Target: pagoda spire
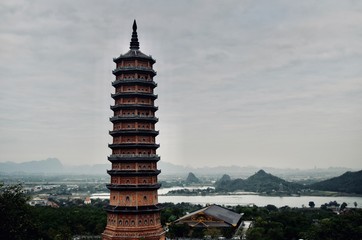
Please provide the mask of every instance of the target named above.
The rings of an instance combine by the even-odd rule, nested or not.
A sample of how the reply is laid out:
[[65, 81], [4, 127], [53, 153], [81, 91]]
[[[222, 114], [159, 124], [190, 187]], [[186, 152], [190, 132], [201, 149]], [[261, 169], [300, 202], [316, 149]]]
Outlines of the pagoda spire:
[[134, 20], [133, 26], [132, 39], [131, 37], [130, 48], [132, 50], [138, 50], [139, 48], [138, 36], [137, 31], [137, 27], [136, 20]]

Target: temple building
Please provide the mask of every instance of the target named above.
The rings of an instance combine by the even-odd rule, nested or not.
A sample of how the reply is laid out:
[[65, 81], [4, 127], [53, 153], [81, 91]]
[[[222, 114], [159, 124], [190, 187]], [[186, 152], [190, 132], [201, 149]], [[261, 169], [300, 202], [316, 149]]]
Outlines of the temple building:
[[211, 229], [218, 229], [221, 233], [226, 230], [233, 233], [239, 228], [242, 221], [242, 215], [244, 214], [239, 214], [221, 206], [213, 204], [188, 214], [176, 220], [173, 224], [179, 225], [186, 224], [189, 226], [191, 231], [193, 231], [196, 229], [200, 229], [204, 230]]
[[159, 120], [154, 116], [158, 108], [153, 104], [157, 97], [154, 93], [154, 89], [157, 85], [153, 79], [156, 75], [152, 65], [156, 62], [152, 57], [140, 52], [139, 46], [136, 21], [133, 22], [133, 31], [129, 51], [112, 60], [116, 63], [116, 69], [112, 71], [116, 78], [112, 84], [115, 89], [115, 93], [111, 95], [115, 102], [111, 108], [115, 114], [109, 119], [113, 124], [113, 129], [110, 133], [114, 140], [109, 146], [113, 153], [107, 158], [112, 164], [112, 169], [107, 171], [111, 178], [111, 183], [106, 185], [110, 192], [110, 204], [106, 207], [107, 215], [107, 225], [102, 235], [104, 240], [113, 239], [120, 239], [125, 240], [132, 239], [156, 240], [165, 239], [165, 233], [161, 225], [157, 191], [160, 187], [157, 176], [161, 172], [157, 168], [157, 163], [161, 158], [155, 153], [159, 145], [154, 141], [159, 132], [155, 130], [155, 123]]

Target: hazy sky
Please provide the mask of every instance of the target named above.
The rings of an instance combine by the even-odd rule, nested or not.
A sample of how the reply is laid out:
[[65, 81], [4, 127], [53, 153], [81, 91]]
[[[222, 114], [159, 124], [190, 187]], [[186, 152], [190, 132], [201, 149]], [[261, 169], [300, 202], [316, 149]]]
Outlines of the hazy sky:
[[156, 141], [162, 145], [158, 151], [163, 161], [197, 167], [225, 165], [307, 168], [337, 166], [362, 168], [362, 0], [279, 1], [275, 0], [201, 1], [100, 1], [2, 0], [0, 4], [0, 161], [19, 162], [57, 157], [66, 165], [108, 163], [107, 157], [111, 152], [107, 145], [112, 140], [107, 131], [113, 127], [108, 118], [114, 113], [108, 107], [114, 103], [110, 95], [114, 90], [110, 83], [115, 79], [111, 72], [115, 67], [112, 59], [128, 51], [133, 19], [137, 19], [140, 50], [156, 59], [154, 67], [158, 74], [154, 80], [159, 84], [155, 91], [159, 97], [155, 104], [159, 106], [157, 129], [161, 131]]

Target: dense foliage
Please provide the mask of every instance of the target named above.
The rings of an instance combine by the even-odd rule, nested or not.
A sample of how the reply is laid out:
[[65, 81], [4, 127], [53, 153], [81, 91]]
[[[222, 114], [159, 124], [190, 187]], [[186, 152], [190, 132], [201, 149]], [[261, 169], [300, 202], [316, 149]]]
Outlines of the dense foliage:
[[35, 216], [32, 212], [30, 206], [25, 203], [28, 199], [26, 195], [22, 191], [22, 185], [4, 185], [0, 183], [0, 239], [35, 239], [39, 236], [38, 231], [38, 226], [34, 220]]
[[105, 227], [106, 223], [106, 213], [101, 207], [87, 206], [82, 207], [63, 207], [59, 208], [43, 207], [34, 207], [33, 210], [34, 216], [36, 216], [35, 220], [38, 222], [39, 230], [40, 234], [43, 239], [68, 239], [75, 235], [100, 235], [103, 231]]
[[[321, 208], [316, 208], [310, 203], [311, 208], [293, 209], [288, 207], [278, 208], [273, 205], [262, 207], [235, 206], [232, 210], [239, 213], [243, 213], [243, 219], [253, 221], [252, 227], [248, 230], [246, 235], [248, 240], [300, 239], [311, 240], [360, 240], [362, 235], [362, 209], [350, 207], [344, 203], [340, 204], [332, 202]], [[101, 204], [97, 204], [93, 206], [70, 206], [57, 208], [43, 207], [31, 207], [26, 204], [27, 198], [23, 193], [20, 185], [8, 186], [0, 185], [0, 239], [69, 239], [75, 235], [100, 235], [106, 226], [106, 214]], [[185, 203], [178, 204], [166, 203], [161, 205], [163, 209], [161, 216], [162, 225], [170, 227], [167, 236], [172, 238], [179, 237], [195, 237], [200, 238], [207, 235], [215, 238], [219, 236], [231, 237], [232, 233], [227, 230], [213, 229], [191, 229], [186, 225], [174, 225], [172, 222], [188, 213], [202, 208], [202, 206]], [[339, 205], [342, 210], [338, 215], [328, 208]]]
[[279, 208], [279, 209], [272, 205], [269, 205], [265, 207], [245, 207], [239, 206], [235, 207], [235, 211], [242, 212], [244, 213], [244, 219], [254, 220], [252, 226], [247, 232], [247, 240], [273, 240], [286, 239], [325, 240], [360, 240], [362, 235], [362, 209], [349, 209], [338, 215], [332, 211], [327, 209], [305, 208], [307, 209], [292, 209], [287, 207]]

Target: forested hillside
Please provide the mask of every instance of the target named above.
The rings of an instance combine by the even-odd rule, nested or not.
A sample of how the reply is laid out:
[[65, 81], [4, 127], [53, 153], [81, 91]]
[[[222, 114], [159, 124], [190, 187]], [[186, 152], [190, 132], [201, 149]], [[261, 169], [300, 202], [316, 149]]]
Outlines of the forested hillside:
[[361, 171], [353, 172], [347, 172], [342, 175], [338, 177], [333, 178], [320, 182], [315, 183], [309, 186], [312, 189], [327, 191], [341, 192], [362, 194], [362, 169]]

